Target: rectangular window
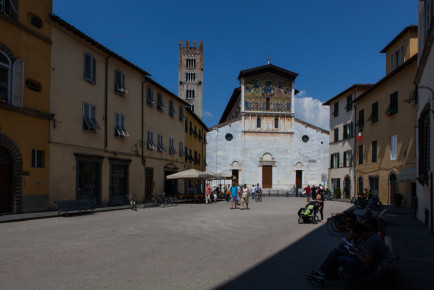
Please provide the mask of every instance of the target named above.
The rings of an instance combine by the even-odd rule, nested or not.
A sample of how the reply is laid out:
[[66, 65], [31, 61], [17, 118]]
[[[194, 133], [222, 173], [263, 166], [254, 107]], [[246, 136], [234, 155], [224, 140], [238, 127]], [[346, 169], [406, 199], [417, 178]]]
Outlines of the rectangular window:
[[386, 116], [390, 116], [397, 113], [398, 111], [398, 90], [390, 95], [390, 102], [389, 106], [385, 112]]
[[376, 102], [372, 104], [372, 112], [368, 120], [368, 121], [372, 121], [370, 122], [374, 123], [378, 121], [378, 102]]
[[357, 122], [357, 127], [358, 125], [359, 129], [364, 127], [364, 111], [363, 109], [359, 111], [359, 118]]
[[344, 125], [344, 133], [343, 131], [344, 137], [342, 138], [346, 139], [354, 137], [353, 136], [353, 123], [349, 123], [351, 124]]
[[362, 164], [363, 164], [363, 157], [364, 159], [363, 154], [363, 145], [359, 145], [359, 151], [358, 149], [359, 153], [358, 151], [359, 155], [358, 153], [359, 162], [357, 163]]
[[257, 117], [257, 128], [261, 128], [261, 118], [259, 117]]
[[189, 160], [188, 149], [189, 148], [185, 147], [185, 153], [184, 158], [185, 156], [185, 162], [187, 162]]
[[152, 107], [155, 102], [153, 96], [153, 89], [151, 87], [147, 87], [146, 92], [147, 92], [146, 97], [147, 95], [146, 102], [147, 105]]
[[114, 129], [115, 137], [121, 138], [130, 136], [129, 135], [129, 134], [125, 128], [125, 124], [124, 115], [114, 113]]
[[88, 81], [94, 83], [96, 82], [96, 61], [94, 57], [86, 53], [84, 55], [84, 69], [83, 78]]
[[344, 159], [343, 163], [344, 162], [343, 166], [346, 167], [351, 167], [352, 165], [352, 151], [350, 150], [344, 152]]
[[185, 154], [184, 149], [184, 145], [182, 141], [179, 141], [179, 148], [178, 152], [180, 157], [183, 157]]
[[96, 120], [96, 107], [86, 103], [82, 103], [82, 129], [88, 131], [95, 132], [96, 130], [101, 128]]
[[197, 151], [194, 151], [194, 164], [196, 165], [198, 162], [198, 158]]
[[156, 147], [153, 142], [153, 132], [151, 131], [147, 131], [147, 149], [152, 151], [156, 149]]
[[174, 142], [173, 138], [169, 138], [169, 153], [170, 155], [174, 155], [177, 154], [176, 150], [174, 146]]
[[189, 161], [190, 163], [193, 162], [193, 158], [192, 149], [189, 149]]
[[339, 168], [339, 153], [333, 153], [335, 154], [331, 154], [331, 157], [330, 162], [331, 160], [330, 168]]
[[275, 120], [274, 124], [274, 128], [278, 129], [279, 127], [279, 120], [280, 119], [276, 118], [275, 118], [274, 122]]
[[180, 121], [184, 121], [185, 117], [184, 114], [184, 110], [182, 106], [179, 106], [179, 119]]
[[158, 134], [157, 137], [157, 152], [165, 152], [166, 150], [163, 143], [163, 136]]
[[186, 117], [185, 122], [185, 133], [188, 133], [188, 120]]
[[157, 95], [157, 108], [159, 111], [163, 111], [163, 110], [165, 107], [163, 97], [159, 92]]
[[199, 132], [198, 135], [199, 141], [202, 141], [202, 132], [199, 128]]
[[335, 128], [334, 131], [334, 142], [340, 141], [339, 140], [339, 128]]
[[169, 115], [173, 117], [176, 115], [176, 111], [175, 109], [173, 100], [169, 100]]
[[391, 70], [393, 70], [400, 66], [404, 61], [404, 48], [402, 47], [400, 47], [392, 53], [390, 57], [391, 65]]
[[193, 126], [191, 120], [190, 123], [190, 130], [189, 134], [192, 135], [193, 133]]
[[194, 129], [194, 138], [197, 138], [197, 128], [195, 124]]
[[390, 138], [390, 160], [397, 160], [397, 135], [392, 135]]
[[334, 109], [333, 113], [332, 113], [334, 117], [337, 117], [339, 114], [339, 102], [335, 102], [337, 103], [334, 103]]
[[37, 150], [32, 150], [32, 163], [31, 167], [34, 168], [44, 168], [44, 165], [45, 151]]
[[377, 141], [373, 141], [372, 144], [372, 161], [373, 163], [377, 161]]
[[124, 94], [126, 91], [124, 84], [124, 74], [123, 72], [119, 70], [115, 70], [114, 79], [114, 92], [119, 95], [124, 96]]
[[354, 96], [351, 95], [347, 96], [347, 98], [346, 111], [351, 111], [352, 109], [352, 99], [353, 97]]

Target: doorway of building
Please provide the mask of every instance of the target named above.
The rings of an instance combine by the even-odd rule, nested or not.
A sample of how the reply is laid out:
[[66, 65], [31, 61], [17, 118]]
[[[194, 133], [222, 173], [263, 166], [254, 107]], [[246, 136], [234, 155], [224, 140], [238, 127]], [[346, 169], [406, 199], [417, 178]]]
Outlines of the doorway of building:
[[297, 188], [300, 189], [302, 188], [302, 170], [296, 170], [296, 183], [295, 183]]
[[348, 175], [344, 179], [344, 198], [346, 199], [350, 199], [351, 195], [351, 180]]
[[150, 201], [152, 196], [153, 190], [153, 180], [154, 172], [153, 168], [146, 168], [145, 171], [145, 201]]
[[239, 171], [238, 169], [234, 169], [233, 171], [232, 169], [232, 181], [236, 184], [238, 184], [239, 176]]
[[8, 213], [13, 212], [13, 204], [12, 183], [12, 157], [8, 151], [0, 146], [0, 213]]
[[167, 179], [167, 176], [173, 174], [177, 172], [177, 171], [170, 170], [166, 170], [164, 173], [164, 177], [165, 183], [164, 190], [165, 194], [170, 196], [178, 194], [178, 180], [174, 179]]
[[262, 187], [265, 188], [272, 188], [272, 166], [262, 166]]
[[397, 192], [397, 178], [395, 174], [391, 174], [389, 178], [389, 182], [390, 196], [393, 204], [394, 203], [395, 205], [395, 195]]

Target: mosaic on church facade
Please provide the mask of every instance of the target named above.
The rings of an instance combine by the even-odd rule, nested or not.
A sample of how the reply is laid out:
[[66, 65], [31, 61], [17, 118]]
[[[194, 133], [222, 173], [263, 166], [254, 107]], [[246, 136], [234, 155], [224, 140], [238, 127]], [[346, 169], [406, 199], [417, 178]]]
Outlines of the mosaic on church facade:
[[260, 111], [283, 112], [291, 112], [291, 98], [292, 84], [290, 81], [270, 76], [263, 76], [258, 78], [247, 80], [245, 84], [245, 90], [244, 97], [245, 95], [244, 111]]

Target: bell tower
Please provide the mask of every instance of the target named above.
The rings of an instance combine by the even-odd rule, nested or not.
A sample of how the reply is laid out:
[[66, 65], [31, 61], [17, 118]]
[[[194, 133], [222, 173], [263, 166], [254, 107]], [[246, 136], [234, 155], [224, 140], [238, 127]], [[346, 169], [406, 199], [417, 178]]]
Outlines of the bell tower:
[[197, 47], [197, 42], [193, 40], [192, 44], [187, 40], [184, 47], [183, 41], [179, 40], [179, 72], [178, 95], [180, 98], [185, 100], [192, 105], [192, 108], [196, 115], [203, 119], [203, 40]]

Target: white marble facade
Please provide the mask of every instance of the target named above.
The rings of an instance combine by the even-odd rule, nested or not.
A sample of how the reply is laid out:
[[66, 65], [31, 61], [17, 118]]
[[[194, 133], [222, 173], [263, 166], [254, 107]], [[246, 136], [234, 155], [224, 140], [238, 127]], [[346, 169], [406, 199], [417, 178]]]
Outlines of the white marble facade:
[[[296, 172], [300, 170], [298, 183], [302, 186], [323, 184], [327, 186], [327, 182], [322, 182], [322, 175], [328, 175], [329, 132], [298, 119], [294, 118], [294, 91], [293, 86], [295, 77], [282, 78], [283, 73], [276, 66], [268, 65], [260, 68], [256, 75], [255, 69], [247, 70], [249, 74], [240, 73], [240, 78], [241, 89], [236, 89], [219, 124], [211, 128], [207, 135], [207, 171], [235, 174], [238, 169], [238, 183], [251, 185], [258, 183], [265, 188], [271, 187], [263, 185], [263, 169], [265, 165], [272, 171], [271, 184], [272, 190], [290, 190], [296, 183]], [[252, 96], [253, 101], [247, 104], [244, 83], [248, 81], [253, 84], [259, 77], [262, 79], [266, 78], [274, 83], [274, 78], [281, 78], [280, 83], [276, 80], [275, 84], [285, 83], [292, 87], [286, 89], [287, 95], [281, 94], [273, 95], [273, 90], [264, 97], [268, 99], [266, 106], [264, 101], [261, 105], [268, 109], [260, 110], [256, 104], [261, 103], [260, 88]], [[253, 103], [256, 111], [244, 109]], [[233, 113], [235, 107], [241, 107], [238, 115]], [[259, 126], [257, 122], [259, 117], [261, 120]], [[215, 185], [221, 181], [214, 181]]]

